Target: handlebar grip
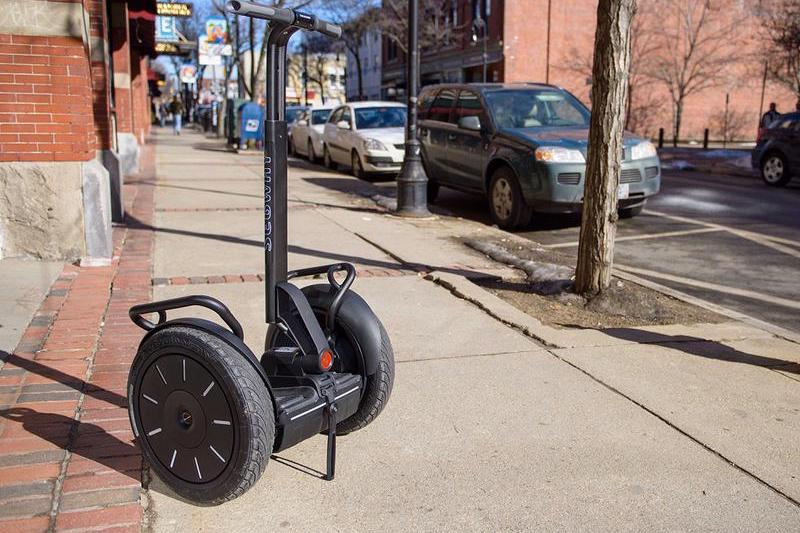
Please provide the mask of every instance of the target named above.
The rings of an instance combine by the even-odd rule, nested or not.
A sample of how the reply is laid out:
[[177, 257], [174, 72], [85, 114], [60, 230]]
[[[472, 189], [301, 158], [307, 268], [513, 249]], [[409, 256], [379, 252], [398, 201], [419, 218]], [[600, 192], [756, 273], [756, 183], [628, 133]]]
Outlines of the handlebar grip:
[[320, 19], [316, 16], [284, 8], [269, 7], [245, 0], [229, 0], [226, 5], [226, 10], [234, 14], [267, 20], [280, 22], [308, 30], [319, 32], [335, 39], [340, 39], [342, 32], [342, 28], [335, 24]]
[[266, 6], [245, 0], [229, 0], [226, 5], [226, 10], [234, 14], [267, 20], [272, 20], [292, 25], [295, 19], [294, 13], [291, 9], [271, 7]]
[[341, 26], [316, 18], [313, 29], [323, 34], [335, 39], [339, 39], [342, 34], [342, 30]]

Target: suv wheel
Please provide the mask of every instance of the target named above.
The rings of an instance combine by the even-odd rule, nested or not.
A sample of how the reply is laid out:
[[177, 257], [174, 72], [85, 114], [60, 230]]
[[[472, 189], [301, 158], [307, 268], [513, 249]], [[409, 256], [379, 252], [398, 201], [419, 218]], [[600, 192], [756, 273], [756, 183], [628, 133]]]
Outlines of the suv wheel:
[[488, 196], [490, 212], [493, 220], [500, 228], [510, 230], [526, 226], [530, 221], [532, 214], [532, 210], [525, 202], [517, 179], [513, 171], [507, 167], [501, 167], [494, 172], [491, 179]]
[[766, 155], [762, 161], [761, 168], [762, 178], [767, 185], [774, 186], [785, 186], [790, 180], [790, 176], [788, 166], [785, 158], [779, 153], [773, 152]]

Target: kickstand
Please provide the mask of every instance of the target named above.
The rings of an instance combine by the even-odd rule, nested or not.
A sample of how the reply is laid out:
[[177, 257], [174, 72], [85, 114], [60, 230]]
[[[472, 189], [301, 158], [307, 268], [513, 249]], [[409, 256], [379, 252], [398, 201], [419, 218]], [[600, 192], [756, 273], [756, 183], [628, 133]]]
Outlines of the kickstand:
[[336, 412], [338, 411], [338, 407], [332, 397], [332, 395], [326, 395], [327, 403], [327, 407], [326, 407], [328, 422], [327, 445], [327, 471], [325, 479], [329, 481], [334, 479], [335, 471], [336, 447]]

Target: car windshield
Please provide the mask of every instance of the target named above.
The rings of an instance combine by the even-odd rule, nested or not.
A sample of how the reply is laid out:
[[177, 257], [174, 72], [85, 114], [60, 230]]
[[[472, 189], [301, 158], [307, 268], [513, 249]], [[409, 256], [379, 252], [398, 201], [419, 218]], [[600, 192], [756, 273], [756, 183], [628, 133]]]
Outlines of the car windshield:
[[526, 128], [554, 126], [589, 126], [589, 111], [576, 99], [568, 93], [562, 91], [542, 89], [514, 89], [508, 90], [488, 91], [485, 95], [485, 99], [498, 128]]
[[355, 114], [356, 128], [359, 130], [365, 129], [386, 128], [401, 127], [405, 126], [406, 118], [406, 108], [402, 107], [371, 107], [367, 108], [355, 108]]
[[299, 114], [305, 110], [304, 108], [288, 108], [285, 112], [285, 119], [287, 123], [291, 123], [296, 119]]
[[331, 113], [331, 110], [319, 110], [315, 111], [312, 111], [311, 116], [311, 121], [312, 125], [317, 125], [324, 124], [328, 119]]

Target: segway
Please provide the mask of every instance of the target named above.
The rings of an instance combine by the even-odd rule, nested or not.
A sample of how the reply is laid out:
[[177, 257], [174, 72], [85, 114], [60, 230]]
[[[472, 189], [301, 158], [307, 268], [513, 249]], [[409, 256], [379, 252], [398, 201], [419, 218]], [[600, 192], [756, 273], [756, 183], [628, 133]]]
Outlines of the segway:
[[[349, 262], [287, 272], [287, 126], [285, 120], [285, 91], [286, 47], [291, 36], [302, 28], [338, 39], [341, 29], [312, 15], [288, 9], [272, 8], [245, 1], [233, 0], [226, 7], [232, 14], [269, 20], [264, 171], [264, 228], [266, 320], [269, 325], [263, 356], [259, 360], [246, 345], [241, 325], [223, 303], [209, 296], [197, 295], [132, 306], [129, 317], [146, 331], [131, 368], [128, 384], [129, 411], [133, 432], [152, 470], [178, 495], [199, 505], [215, 505], [239, 497], [261, 477], [270, 456], [320, 433], [327, 434], [326, 480], [335, 478], [336, 436], [351, 433], [368, 425], [379, 415], [390, 397], [394, 376], [393, 350], [384, 327], [365, 301], [350, 289], [357, 273]], [[225, 325], [198, 318], [167, 319], [167, 311], [196, 305], [213, 311]], [[325, 276], [328, 282], [299, 288], [289, 281], [311, 276]], [[157, 314], [155, 322], [145, 316]]]

